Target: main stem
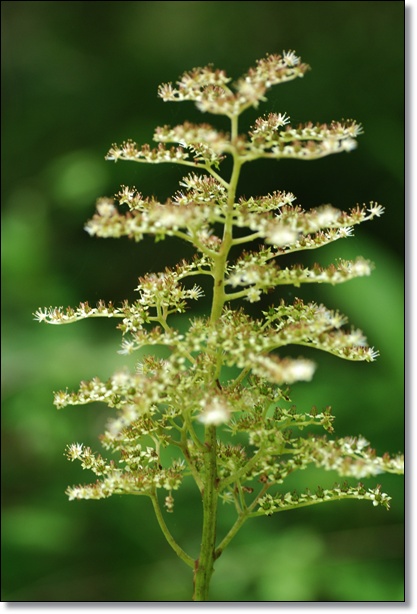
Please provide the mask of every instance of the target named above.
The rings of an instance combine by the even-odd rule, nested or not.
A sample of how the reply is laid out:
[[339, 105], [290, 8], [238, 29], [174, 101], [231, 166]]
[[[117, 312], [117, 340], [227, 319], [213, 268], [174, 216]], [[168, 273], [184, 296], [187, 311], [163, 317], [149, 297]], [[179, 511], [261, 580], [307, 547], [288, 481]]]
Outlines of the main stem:
[[214, 570], [213, 566], [215, 558], [217, 510], [218, 496], [218, 486], [216, 456], [216, 430], [214, 425], [207, 425], [205, 432], [205, 445], [206, 449], [204, 453], [205, 475], [203, 497], [203, 523], [201, 547], [199, 558], [195, 561], [194, 578], [194, 590], [193, 601], [207, 601], [211, 577]]
[[[204, 449], [204, 488], [202, 493], [203, 501], [203, 524], [201, 545], [199, 558], [195, 561], [193, 601], [208, 601], [210, 581], [214, 570], [214, 561], [221, 552], [216, 552], [216, 534], [219, 479], [217, 473], [217, 452], [216, 429], [215, 425], [206, 425], [205, 430]], [[228, 256], [233, 240], [233, 210], [235, 201], [236, 191], [241, 165], [241, 161], [236, 153], [233, 162], [233, 168], [228, 190], [228, 205], [221, 246], [214, 264], [213, 275], [214, 279], [212, 308], [209, 322], [214, 325], [221, 315], [226, 298], [224, 288], [226, 267]], [[219, 380], [222, 365], [220, 348], [217, 354], [217, 361], [213, 378], [214, 382]], [[232, 144], [237, 134], [237, 117], [233, 117], [232, 122]]]

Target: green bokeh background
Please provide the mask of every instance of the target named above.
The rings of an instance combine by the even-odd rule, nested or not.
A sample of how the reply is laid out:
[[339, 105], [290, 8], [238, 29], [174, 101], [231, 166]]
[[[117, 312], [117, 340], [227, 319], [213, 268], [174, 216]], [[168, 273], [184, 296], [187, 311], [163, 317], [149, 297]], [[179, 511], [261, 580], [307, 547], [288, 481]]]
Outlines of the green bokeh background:
[[[120, 339], [111, 321], [86, 321], [70, 327], [41, 327], [30, 315], [40, 306], [74, 305], [81, 301], [133, 299], [138, 275], [159, 270], [188, 254], [178, 241], [132, 243], [92, 239], [82, 230], [98, 196], [115, 194], [120, 184], [135, 185], [140, 191], [164, 199], [175, 191], [184, 170], [170, 165], [149, 166], [103, 161], [110, 144], [129, 138], [149, 143], [156, 125], [213, 120], [198, 113], [191, 104], [165, 104], [155, 96], [159, 83], [176, 79], [184, 70], [211, 62], [237, 77], [267, 53], [293, 48], [313, 69], [305, 78], [273, 89], [263, 111], [289, 112], [293, 123], [350, 118], [363, 122], [365, 131], [355, 152], [312, 162], [258, 162], [249, 167], [240, 187], [242, 195], [263, 194], [278, 188], [293, 191], [305, 208], [328, 202], [343, 209], [372, 199], [386, 205], [384, 218], [356, 229], [356, 237], [305, 256], [302, 261], [329, 264], [334, 258], [361, 255], [377, 263], [372, 277], [333, 288], [286, 289], [271, 300], [302, 298], [317, 300], [348, 315], [382, 354], [376, 364], [348, 363], [315, 352], [318, 369], [313, 383], [294, 386], [292, 399], [303, 409], [331, 404], [336, 416], [336, 436], [364, 434], [380, 453], [404, 449], [403, 340], [404, 144], [404, 2], [2, 2], [3, 54], [3, 195], [2, 199], [3, 363], [2, 439], [3, 461], [3, 518], [2, 527], [3, 601], [178, 601], [191, 599], [191, 574], [165, 544], [147, 499], [125, 497], [68, 503], [64, 491], [66, 486], [91, 479], [62, 455], [66, 444], [77, 440], [96, 448], [109, 410], [98, 405], [56, 412], [50, 391], [76, 387], [82, 378], [107, 377], [128, 360], [116, 353]], [[404, 595], [403, 542], [403, 480], [395, 476], [382, 476], [366, 484], [380, 483], [393, 497], [390, 513], [363, 502], [342, 502], [254, 520], [247, 524], [218, 562], [210, 596], [216, 601], [402, 601]], [[201, 507], [191, 484], [180, 491], [170, 526], [185, 548], [197, 557]], [[337, 476], [302, 472], [293, 483], [332, 485]], [[224, 533], [232, 519], [232, 510], [220, 507], [219, 533]], [[257, 115], [248, 111], [247, 127]]]

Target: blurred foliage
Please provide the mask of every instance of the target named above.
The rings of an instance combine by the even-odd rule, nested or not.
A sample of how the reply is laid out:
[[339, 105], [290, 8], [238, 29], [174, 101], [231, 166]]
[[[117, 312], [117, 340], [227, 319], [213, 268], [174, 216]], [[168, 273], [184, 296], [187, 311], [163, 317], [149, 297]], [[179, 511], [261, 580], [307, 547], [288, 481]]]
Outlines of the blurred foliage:
[[[374, 199], [388, 208], [382, 219], [359, 229], [357, 238], [325, 248], [313, 256], [324, 264], [339, 256], [348, 258], [360, 254], [376, 262], [374, 276], [339, 287], [297, 291], [287, 287], [282, 295], [287, 301], [298, 295], [341, 309], [382, 353], [376, 365], [347, 363], [314, 353], [319, 368], [313, 384], [294, 386], [293, 399], [301, 407], [333, 405], [337, 435], [364, 434], [380, 452], [403, 450], [403, 323], [404, 163], [403, 2], [12, 2], [2, 2], [3, 180], [2, 184], [3, 378], [2, 446], [3, 452], [3, 601], [171, 601], [190, 600], [192, 575], [166, 546], [147, 499], [119, 497], [107, 501], [67, 503], [65, 486], [85, 481], [80, 468], [67, 462], [62, 453], [67, 443], [80, 440], [96, 449], [108, 410], [95, 406], [57, 413], [52, 405], [51, 390], [76, 387], [81, 379], [108, 375], [129, 360], [116, 354], [120, 337], [108, 321], [83, 322], [70, 327], [40, 327], [32, 321], [32, 312], [39, 306], [76, 304], [81, 300], [132, 298], [138, 275], [174, 262], [188, 254], [178, 241], [135, 244], [91, 239], [81, 230], [98, 196], [114, 194], [122, 182], [163, 199], [174, 192], [183, 169], [107, 163], [102, 158], [111, 144], [129, 138], [148, 143], [157, 124], [207, 120], [190, 105], [168, 105], [156, 98], [157, 84], [174, 79], [185, 70], [211, 62], [237, 77], [265, 53], [293, 49], [314, 69], [304, 79], [274, 89], [264, 110], [288, 112], [294, 122], [354, 118], [366, 128], [356, 152], [308, 163], [286, 161], [249, 165], [240, 192], [247, 195], [282, 189], [295, 192], [304, 207], [330, 202], [341, 209]], [[362, 503], [329, 505], [256, 520], [246, 526], [218, 562], [211, 599], [229, 601], [397, 601], [403, 600], [403, 480], [381, 475], [382, 487], [393, 496], [391, 512]], [[200, 514], [192, 486], [184, 488], [169, 526], [184, 546], [197, 554]], [[219, 533], [225, 532], [233, 512], [222, 506]], [[303, 472], [294, 482], [302, 487], [317, 476]], [[247, 114], [248, 126], [258, 114], [253, 110]]]

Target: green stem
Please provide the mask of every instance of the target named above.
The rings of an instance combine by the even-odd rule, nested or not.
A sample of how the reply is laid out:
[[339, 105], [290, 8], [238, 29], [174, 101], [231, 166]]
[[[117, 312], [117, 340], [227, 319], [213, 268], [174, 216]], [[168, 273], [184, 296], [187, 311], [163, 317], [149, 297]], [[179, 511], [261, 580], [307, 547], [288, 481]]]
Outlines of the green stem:
[[264, 232], [255, 232], [255, 233], [238, 238], [233, 239], [233, 246], [238, 245], [242, 245], [240, 244], [251, 242], [256, 239], [264, 236]]
[[155, 513], [157, 519], [161, 529], [168, 543], [172, 548], [180, 559], [184, 561], [186, 564], [192, 568], [194, 566], [194, 562], [191, 556], [188, 555], [177, 543], [170, 532], [166, 524], [161, 510], [156, 492], [154, 492], [150, 497], [152, 502]]
[[208, 425], [205, 430], [205, 445], [206, 449], [204, 455], [205, 469], [203, 499], [203, 524], [201, 545], [199, 558], [195, 561], [194, 570], [194, 590], [193, 601], [207, 601], [211, 577], [214, 570], [213, 567], [216, 556], [215, 551], [217, 510], [218, 498], [217, 469], [216, 430], [214, 426]]
[[[171, 327], [167, 324], [168, 310], [163, 310], [159, 304], [156, 305], [157, 311], [157, 316], [156, 320], [162, 327], [167, 333], [172, 333], [173, 331]], [[195, 363], [195, 359], [189, 352], [182, 348], [183, 355], [188, 359], [191, 364]]]
[[232, 387], [235, 388], [240, 385], [240, 384], [250, 372], [250, 368], [247, 367], [243, 369], [242, 370], [232, 383]]
[[[215, 548], [216, 542], [217, 509], [219, 493], [218, 485], [216, 427], [212, 425], [206, 425], [205, 429], [204, 452], [204, 487], [202, 495], [203, 499], [203, 524], [201, 545], [199, 558], [195, 561], [194, 576], [194, 601], [208, 601], [210, 581], [214, 570], [214, 562], [217, 557]], [[213, 297], [210, 318], [210, 324], [213, 326], [221, 316], [226, 298], [224, 287], [228, 255], [233, 241], [233, 212], [237, 186], [242, 162], [233, 147], [233, 168], [228, 190], [227, 211], [225, 217], [222, 242], [220, 249], [213, 258]], [[219, 379], [222, 365], [222, 352], [220, 347], [217, 352], [217, 359], [215, 368], [213, 372], [213, 382]], [[232, 117], [232, 143], [237, 138], [238, 130], [238, 117]]]
[[234, 146], [234, 142], [238, 137], [238, 116], [231, 116], [231, 137], [233, 162], [233, 166], [230, 181], [227, 185], [228, 191], [227, 208], [227, 212], [225, 217], [222, 242], [220, 250], [216, 255], [215, 262], [213, 269], [214, 284], [213, 289], [213, 300], [210, 320], [212, 324], [220, 317], [226, 298], [224, 290], [224, 282], [227, 260], [230, 249], [233, 243], [233, 212], [236, 194], [242, 163], [241, 159]]
[[206, 164], [205, 169], [208, 172], [222, 185], [227, 189], [229, 188], [229, 183], [220, 176], [209, 164]]
[[216, 252], [206, 247], [198, 238], [195, 233], [188, 234], [179, 230], [174, 230], [173, 235], [186, 241], [190, 243], [199, 249], [203, 253], [210, 257], [214, 257], [218, 254]]
[[224, 289], [224, 281], [227, 261], [230, 249], [233, 243], [233, 210], [235, 199], [237, 185], [240, 173], [241, 165], [239, 157], [235, 156], [234, 159], [233, 169], [228, 192], [228, 209], [224, 225], [222, 244], [220, 249], [216, 256], [213, 271], [214, 282], [213, 289], [213, 301], [210, 321], [213, 323], [220, 317], [226, 299], [226, 295]]
[[248, 519], [249, 515], [249, 511], [243, 511], [238, 517], [236, 521], [230, 530], [219, 545], [216, 550], [216, 554], [218, 558], [224, 550], [243, 525], [246, 520]]
[[253, 513], [253, 509], [254, 509], [258, 501], [266, 492], [270, 486], [270, 484], [265, 484], [261, 490], [249, 506], [242, 511], [239, 515], [234, 524], [224, 538], [220, 543], [215, 552], [217, 558], [221, 555], [224, 550], [228, 545], [241, 528], [248, 518], [253, 517], [257, 512]]
[[[350, 495], [344, 495], [343, 497], [335, 496], [324, 499], [319, 498], [315, 500], [307, 501], [300, 503], [289, 504], [281, 507], [273, 511], [273, 515], [274, 514], [281, 512], [319, 504], [344, 500], [351, 499], [359, 500], [363, 500], [363, 498], [357, 495], [354, 494]], [[262, 516], [266, 516], [265, 511], [260, 510], [255, 512], [250, 513], [248, 517], [251, 518]]]
[[[190, 453], [187, 441], [187, 422], [184, 426], [181, 433], [181, 448], [183, 452], [184, 456], [192, 474], [195, 481], [200, 491], [203, 492], [203, 482], [200, 476], [193, 460]], [[197, 438], [199, 445], [201, 445], [201, 443]], [[195, 437], [197, 436], [194, 434]]]
[[243, 298], [245, 298], [249, 293], [252, 288], [248, 287], [243, 290], [231, 293], [228, 293], [226, 296], [227, 301], [231, 301]]

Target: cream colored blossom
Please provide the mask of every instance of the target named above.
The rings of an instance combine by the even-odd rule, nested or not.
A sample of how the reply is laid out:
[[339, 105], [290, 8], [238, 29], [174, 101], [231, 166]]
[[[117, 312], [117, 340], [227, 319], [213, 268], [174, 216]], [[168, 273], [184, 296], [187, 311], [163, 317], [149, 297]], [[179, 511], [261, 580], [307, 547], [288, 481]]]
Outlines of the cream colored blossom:
[[230, 410], [224, 401], [218, 397], [214, 397], [211, 401], [208, 402], [204, 401], [203, 405], [203, 409], [199, 415], [198, 418], [199, 421], [206, 425], [213, 425], [218, 426], [224, 424], [228, 422], [230, 418]]

